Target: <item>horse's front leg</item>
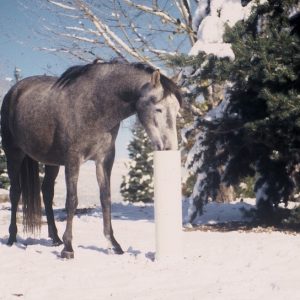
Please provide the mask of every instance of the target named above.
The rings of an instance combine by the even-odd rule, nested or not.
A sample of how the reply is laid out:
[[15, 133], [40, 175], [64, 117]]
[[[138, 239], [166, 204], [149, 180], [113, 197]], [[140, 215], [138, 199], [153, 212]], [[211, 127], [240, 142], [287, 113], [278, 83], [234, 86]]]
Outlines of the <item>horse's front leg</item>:
[[102, 209], [103, 217], [104, 235], [108, 242], [108, 247], [109, 251], [111, 251], [116, 254], [122, 254], [124, 253], [121, 247], [114, 237], [111, 220], [111, 201], [110, 180], [111, 172], [114, 160], [114, 151], [112, 151], [103, 158], [99, 158], [96, 162], [96, 170], [97, 178], [100, 190], [100, 198]]
[[66, 229], [63, 236], [64, 248], [61, 253], [61, 257], [69, 259], [74, 257], [74, 251], [72, 245], [72, 227], [73, 219], [78, 203], [77, 190], [77, 186], [79, 170], [80, 163], [79, 159], [71, 159], [66, 163], [65, 168], [65, 174], [67, 194], [66, 203], [67, 220]]

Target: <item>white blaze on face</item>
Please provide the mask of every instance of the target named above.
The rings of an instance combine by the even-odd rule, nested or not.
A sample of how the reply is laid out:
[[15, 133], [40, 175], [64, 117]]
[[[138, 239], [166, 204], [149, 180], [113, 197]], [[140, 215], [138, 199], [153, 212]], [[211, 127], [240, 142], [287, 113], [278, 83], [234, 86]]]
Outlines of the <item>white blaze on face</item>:
[[176, 118], [180, 107], [177, 98], [172, 94], [167, 97], [160, 102], [154, 104], [152, 109], [155, 129], [154, 132], [154, 140], [159, 141], [160, 147], [159, 145], [160, 150], [177, 150], [178, 146], [177, 132], [176, 127]]
[[[148, 134], [155, 150], [177, 150], [178, 148], [177, 132], [176, 127], [176, 119], [180, 106], [178, 100], [175, 95], [171, 94], [164, 98], [164, 89], [160, 81], [161, 78], [159, 70], [155, 70], [151, 76], [150, 81], [143, 86], [141, 90], [141, 95], [136, 104], [136, 107], [139, 119]], [[175, 83], [179, 77], [177, 75], [175, 79], [172, 79]]]

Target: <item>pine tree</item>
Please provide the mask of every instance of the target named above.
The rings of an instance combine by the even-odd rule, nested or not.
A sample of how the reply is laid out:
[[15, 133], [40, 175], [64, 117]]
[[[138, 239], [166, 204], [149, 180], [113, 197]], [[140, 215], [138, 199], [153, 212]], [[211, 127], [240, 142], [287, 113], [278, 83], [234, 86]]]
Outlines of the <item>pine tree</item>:
[[[9, 188], [9, 184], [10, 184], [7, 172], [6, 159], [6, 157], [4, 151], [3, 151], [1, 143], [0, 144], [0, 188], [7, 189]], [[21, 73], [21, 69], [15, 67], [13, 75], [14, 75], [14, 83], [17, 83], [21, 78], [22, 80]], [[2, 100], [1, 103], [2, 105]]]
[[131, 161], [129, 165], [129, 171], [127, 176], [123, 176], [120, 193], [125, 201], [133, 202], [137, 202], [141, 201], [146, 203], [148, 202], [152, 202], [154, 193], [153, 186], [153, 156], [151, 144], [149, 139], [146, 133], [141, 124], [137, 122], [132, 130], [133, 137], [128, 146], [129, 154]]
[[[259, 206], [272, 209], [282, 202], [287, 202], [293, 191], [295, 177], [299, 177], [300, 149], [300, 76], [300, 45], [299, 36], [293, 33], [293, 29], [290, 25], [290, 16], [299, 6], [299, 1], [293, 0], [270, 0], [265, 3], [256, 7], [248, 20], [239, 22], [232, 29], [228, 28], [224, 37], [225, 41], [232, 44], [232, 49], [235, 55], [235, 61], [201, 53], [195, 58], [180, 57], [177, 61], [183, 66], [188, 65], [199, 71], [189, 80], [194, 84], [207, 81], [211, 83], [220, 83], [229, 82], [225, 98], [218, 107], [209, 111], [204, 118], [198, 118], [194, 126], [197, 130], [205, 128], [205, 133], [198, 136], [190, 164], [196, 168], [199, 177], [194, 190], [195, 217], [209, 197], [213, 197], [220, 182], [236, 185], [245, 177], [256, 175], [257, 180], [255, 186], [256, 196]], [[221, 166], [225, 166], [224, 175], [219, 172]], [[197, 152], [197, 148], [202, 150]]]
[[6, 164], [6, 157], [2, 148], [0, 144], [0, 188], [3, 189], [8, 189], [9, 185], [9, 181], [7, 173]]

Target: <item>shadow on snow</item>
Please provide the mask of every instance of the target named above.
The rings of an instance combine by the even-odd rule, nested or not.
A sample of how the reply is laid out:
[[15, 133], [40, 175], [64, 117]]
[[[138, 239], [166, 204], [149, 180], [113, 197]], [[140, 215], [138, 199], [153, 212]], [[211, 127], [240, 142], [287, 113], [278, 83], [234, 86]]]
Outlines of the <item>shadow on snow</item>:
[[[112, 203], [112, 219], [117, 220], [128, 220], [133, 221], [146, 220], [150, 222], [154, 222], [154, 209], [153, 205], [149, 205], [149, 204], [141, 206], [142, 205], [138, 205], [119, 203]], [[102, 211], [100, 206], [93, 206], [95, 207], [79, 208], [76, 211], [77, 217], [85, 216], [98, 217], [102, 218]], [[58, 221], [66, 221], [66, 213], [65, 209], [59, 208], [54, 209], [55, 219]]]

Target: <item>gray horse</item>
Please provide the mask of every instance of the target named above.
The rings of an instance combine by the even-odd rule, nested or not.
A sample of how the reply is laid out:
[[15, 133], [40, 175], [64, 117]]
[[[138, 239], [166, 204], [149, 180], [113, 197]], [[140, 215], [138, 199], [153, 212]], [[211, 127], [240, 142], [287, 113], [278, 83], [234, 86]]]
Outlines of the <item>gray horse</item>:
[[[74, 252], [72, 246], [72, 221], [78, 203], [77, 194], [77, 184], [80, 165], [87, 160], [95, 161], [97, 178], [100, 190], [100, 197], [103, 214], [104, 234], [109, 244], [109, 249], [115, 253], [122, 254], [123, 250], [114, 237], [111, 221], [110, 177], [115, 155], [115, 142], [121, 121], [136, 113], [149, 136], [156, 150], [177, 149], [176, 117], [182, 100], [179, 90], [175, 82], [145, 64], [116, 62], [102, 63], [94, 63], [69, 68], [60, 77], [38, 76], [26, 78], [11, 88], [4, 99], [1, 111], [1, 123], [2, 143], [7, 159], [7, 167], [10, 180], [11, 220], [7, 245], [12, 245], [16, 240], [17, 231], [16, 220], [17, 207], [21, 194], [23, 203], [23, 221], [25, 230], [33, 232], [41, 226], [41, 204], [40, 189], [42, 193], [48, 225], [49, 236], [55, 245], [63, 244], [57, 234], [52, 205], [55, 180], [61, 165], [65, 166], [67, 224], [63, 237], [64, 248], [61, 254], [62, 258], [74, 258]], [[41, 187], [39, 180], [38, 162], [45, 164], [45, 176]]]

